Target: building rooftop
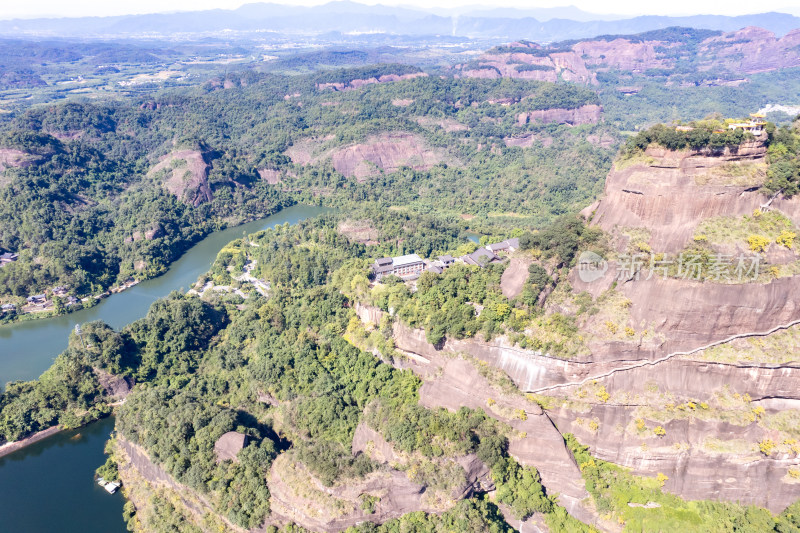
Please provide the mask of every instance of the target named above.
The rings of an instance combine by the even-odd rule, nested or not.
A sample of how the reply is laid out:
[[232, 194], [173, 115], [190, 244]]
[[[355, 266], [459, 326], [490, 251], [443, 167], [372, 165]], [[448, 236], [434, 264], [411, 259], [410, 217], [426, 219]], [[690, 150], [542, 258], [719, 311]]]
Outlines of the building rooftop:
[[461, 258], [467, 264], [482, 266], [489, 263], [500, 260], [500, 258], [491, 251], [484, 248], [480, 248], [472, 253]]
[[386, 257], [375, 260], [376, 264], [380, 266], [391, 265], [393, 260], [389, 257]]
[[416, 263], [423, 262], [419, 255], [415, 254], [409, 254], [393, 258], [393, 266], [398, 267]]
[[512, 238], [496, 243], [491, 244], [486, 247], [492, 251], [505, 250], [511, 248], [515, 249], [519, 248], [519, 238]]
[[388, 272], [392, 272], [394, 267], [390, 264], [386, 265], [379, 265], [375, 267], [373, 267], [373, 272], [383, 274]]

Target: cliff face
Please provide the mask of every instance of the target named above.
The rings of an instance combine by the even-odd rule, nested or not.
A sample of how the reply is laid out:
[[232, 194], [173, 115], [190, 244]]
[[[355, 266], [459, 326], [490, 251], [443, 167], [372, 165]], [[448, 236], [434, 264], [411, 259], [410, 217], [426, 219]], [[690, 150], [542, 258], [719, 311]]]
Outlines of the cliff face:
[[567, 81], [594, 85], [598, 84], [595, 73], [590, 72], [580, 54], [575, 52], [560, 52], [542, 56], [534, 55], [522, 52], [516, 53], [488, 53], [481, 56], [478, 60], [478, 64], [466, 65], [461, 66], [461, 75], [466, 77], [495, 79], [503, 77], [553, 82], [563, 79]]
[[541, 110], [536, 110], [519, 114], [517, 117], [518, 124], [523, 125], [530, 122], [547, 123], [556, 123], [573, 125], [586, 124], [594, 124], [599, 121], [602, 111], [602, 107], [598, 105], [592, 104], [590, 105], [584, 105], [574, 109], [560, 109], [560, 108]]
[[[800, 452], [789, 444], [796, 430], [793, 422], [800, 413], [800, 364], [780, 356], [780, 341], [773, 336], [786, 334], [792, 340], [800, 320], [800, 307], [793, 296], [800, 285], [800, 276], [792, 275], [766, 281], [735, 284], [656, 277], [615, 282], [618, 264], [611, 260], [603, 277], [593, 282], [583, 282], [575, 269], [567, 276], [574, 294], [586, 291], [602, 306], [600, 296], [612, 291], [625, 301], [626, 320], [639, 331], [649, 330], [648, 340], [588, 334], [589, 355], [564, 360], [513, 346], [506, 338], [447, 340], [437, 348], [427, 343], [424, 333], [394, 321], [394, 345], [413, 356], [410, 365], [427, 378], [420, 397], [425, 405], [486, 407], [480, 403], [481, 387], [465, 368], [435, 362], [464, 353], [506, 373], [519, 389], [553, 397], [545, 412], [559, 432], [572, 432], [599, 458], [632, 468], [636, 474], [654, 476], [661, 472], [670, 478], [664, 488], [685, 498], [726, 500], [761, 505], [777, 513], [800, 497], [800, 486], [790, 474], [800, 467]], [[627, 251], [633, 234], [657, 252], [677, 253], [693, 243], [697, 226], [712, 217], [729, 216], [734, 221], [759, 209], [771, 199], [758, 191], [767, 169], [764, 142], [757, 140], [733, 149], [672, 152], [654, 147], [630, 160], [618, 161], [608, 177], [604, 197], [588, 210], [592, 223], [606, 232], [619, 252]], [[549, 429], [543, 424], [530, 428], [539, 438], [511, 442], [512, 453], [540, 469], [546, 486], [575, 498], [581, 478], [564, 461], [558, 462], [558, 446], [548, 441]], [[797, 200], [778, 197], [770, 205], [797, 223], [800, 213]], [[750, 340], [770, 347], [768, 357], [746, 353]], [[361, 319], [378, 322], [382, 313], [371, 308], [358, 308]], [[763, 255], [792, 263], [797, 256], [787, 248], [784, 258], [774, 250]], [[726, 362], [713, 355], [730, 349], [743, 355]]]
[[378, 77], [374, 77], [363, 79], [354, 79], [347, 82], [337, 82], [321, 83], [317, 84], [317, 89], [321, 90], [344, 91], [357, 89], [367, 85], [379, 83], [387, 83], [397, 81], [412, 79], [419, 77], [424, 77], [428, 75], [422, 72], [397, 75], [399, 74], [386, 74]]
[[737, 31], [708, 39], [702, 43], [699, 50], [705, 66], [721, 67], [727, 70], [750, 74], [800, 66], [800, 29], [793, 30], [780, 39], [776, 38], [774, 33], [758, 27], [750, 26]]
[[[800, 497], [800, 484], [793, 483], [786, 471], [800, 465], [797, 454], [778, 453], [766, 456], [758, 452], [757, 443], [765, 439], [781, 439], [778, 433], [754, 422], [739, 424], [690, 416], [662, 420], [643, 417], [650, 430], [643, 432], [633, 430], [633, 420], [639, 417], [637, 401], [605, 403], [588, 399], [587, 405], [579, 410], [563, 407], [548, 408], [547, 415], [556, 426], [538, 423], [529, 426], [527, 434], [536, 436], [512, 442], [510, 450], [518, 459], [539, 468], [546, 488], [562, 492], [564, 505], [580, 495], [581, 475], [571, 468], [567, 459], [559, 460], [559, 447], [547, 437], [555, 426], [558, 432], [572, 432], [601, 459], [632, 468], [635, 474], [653, 476], [660, 472], [669, 476], [665, 489], [688, 499], [719, 499], [759, 505], [778, 513]], [[800, 407], [800, 365], [730, 364], [675, 358], [654, 365], [634, 366], [641, 362], [627, 361], [588, 362], [563, 361], [504, 345], [501, 339], [489, 343], [474, 339], [459, 341], [449, 340], [438, 350], [425, 341], [424, 332], [395, 323], [394, 337], [397, 348], [425, 358], [406, 363], [422, 375], [439, 374], [437, 378], [425, 383], [421, 392], [421, 402], [428, 407], [443, 406], [455, 409], [458, 405], [487, 409], [481, 401], [483, 391], [463, 362], [450, 363], [453, 367], [442, 372], [435, 363], [449, 354], [466, 353], [504, 371], [523, 390], [536, 390], [559, 383], [594, 382], [598, 376], [607, 391], [615, 398], [635, 398], [656, 390], [665, 391], [669, 398], [690, 398], [697, 402], [713, 402], [721, 390], [751, 397], [754, 406], [763, 406], [768, 414]], [[378, 318], [376, 310], [363, 307], [358, 310], [363, 319]], [[572, 394], [578, 385], [549, 391], [555, 395]], [[716, 441], [742, 449], [717, 451], [713, 446]], [[665, 427], [666, 435], [662, 438], [651, 431], [656, 424]], [[592, 430], [580, 419], [597, 421], [599, 429]], [[576, 516], [588, 519], [579, 506], [570, 509]]]
[[453, 158], [448, 157], [443, 151], [429, 147], [420, 136], [404, 132], [387, 133], [372, 136], [362, 142], [346, 146], [320, 150], [315, 147], [329, 139], [309, 139], [295, 143], [287, 152], [293, 162], [304, 165], [311, 164], [330, 159], [335, 169], [346, 176], [363, 180], [384, 172], [394, 172], [404, 165], [419, 170], [427, 170], [442, 161], [454, 162]]
[[[699, 73], [712, 69], [728, 73], [721, 78], [717, 74], [702, 85], [736, 85], [747, 81], [742, 75], [800, 66], [800, 30], [794, 30], [778, 40], [771, 31], [756, 27], [747, 27], [738, 31], [708, 38], [695, 45], [679, 36], [666, 33], [658, 40], [645, 40], [634, 38], [598, 39], [581, 41], [566, 48], [557, 46], [545, 47], [529, 42], [514, 42], [504, 47], [487, 51], [472, 62], [453, 67], [464, 77], [495, 78], [505, 77], [555, 82], [559, 79], [597, 86], [597, 72], [612, 70], [641, 74], [650, 69], [657, 69], [662, 72], [681, 71], [680, 67], [690, 66]], [[690, 59], [698, 59], [697, 63], [686, 63]]]
[[164, 156], [147, 174], [151, 176], [156, 175], [163, 175], [162, 186], [182, 201], [193, 206], [197, 206], [214, 198], [207, 179], [208, 175], [209, 165], [203, 153], [197, 150], [178, 150]]
[[[591, 222], [607, 232], [613, 232], [617, 226], [646, 228], [651, 234], [649, 245], [657, 252], [675, 252], [685, 247], [692, 239], [694, 230], [703, 219], [721, 215], [735, 215], [750, 214], [769, 199], [759, 191], [758, 184], [740, 184], [731, 176], [765, 165], [766, 148], [763, 143], [756, 141], [743, 144], [736, 152], [729, 149], [718, 155], [713, 155], [707, 151], [684, 151], [676, 152], [654, 147], [648, 148], [643, 156], [631, 161], [617, 161], [606, 179], [604, 196], [594, 214]], [[800, 217], [800, 203], [790, 202], [789, 216]]]
[[[635, 407], [620, 405], [595, 405], [587, 412], [577, 414], [567, 409], [556, 409], [549, 412], [561, 431], [571, 431], [582, 442], [591, 444], [593, 454], [602, 459], [631, 468], [636, 474], [652, 476], [662, 473], [669, 477], [664, 488], [687, 499], [718, 499], [765, 506], [777, 514], [800, 498], [800, 484], [793, 483], [787, 474], [788, 469], [798, 465], [798, 459], [791, 454], [768, 457], [740, 443], [756, 443], [773, 436], [771, 432], [755, 424], [739, 425], [714, 420], [680, 419], [662, 422], [666, 435], [662, 437], [656, 436], [652, 431], [641, 434], [631, 427], [630, 421], [636, 417]], [[724, 442], [740, 444], [741, 449], [733, 452], [716, 452], [712, 446], [714, 439]], [[577, 423], [581, 418], [594, 420], [600, 427], [594, 432], [585, 424]], [[657, 423], [645, 419], [650, 427]]]
[[572, 47], [577, 55], [585, 60], [586, 64], [606, 70], [613, 68], [625, 71], [640, 72], [652, 68], [664, 68], [670, 66], [670, 61], [660, 58], [656, 52], [656, 47], [665, 45], [665, 42], [659, 41], [633, 42], [627, 39], [618, 38], [611, 41], [587, 41], [578, 43]]

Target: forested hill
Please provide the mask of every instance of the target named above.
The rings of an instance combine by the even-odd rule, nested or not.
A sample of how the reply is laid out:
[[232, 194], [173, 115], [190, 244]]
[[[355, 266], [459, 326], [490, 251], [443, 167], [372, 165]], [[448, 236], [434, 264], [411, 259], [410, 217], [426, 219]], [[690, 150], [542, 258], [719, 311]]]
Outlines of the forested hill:
[[[300, 201], [345, 206], [356, 200], [420, 211], [436, 207], [441, 217], [490, 216], [536, 226], [565, 211], [579, 208], [598, 192], [617, 139], [596, 122], [600, 116], [596, 93], [574, 85], [514, 80], [465, 80], [415, 75], [416, 69], [386, 66], [293, 77], [247, 73], [227, 76], [215, 82], [129, 101], [99, 103], [75, 102], [34, 107], [5, 121], [0, 132], [0, 252], [19, 253], [19, 259], [0, 268], [0, 301], [24, 305], [24, 297], [64, 285], [73, 296], [96, 294], [131, 278], [142, 279], [159, 274], [192, 243], [216, 228], [264, 216], [285, 205]], [[550, 108], [575, 109], [594, 106], [584, 126], [574, 128], [557, 122], [581, 123], [581, 116], [547, 116]], [[378, 78], [391, 81], [338, 91], [323, 84]], [[519, 116], [546, 113], [522, 122]]]

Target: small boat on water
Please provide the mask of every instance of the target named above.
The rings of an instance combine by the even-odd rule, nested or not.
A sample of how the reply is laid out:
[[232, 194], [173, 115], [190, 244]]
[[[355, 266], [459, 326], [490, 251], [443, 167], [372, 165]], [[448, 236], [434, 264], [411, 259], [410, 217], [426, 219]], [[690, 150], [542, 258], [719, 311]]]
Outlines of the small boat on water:
[[101, 476], [97, 481], [98, 485], [102, 487], [110, 494], [114, 494], [121, 486], [121, 482], [106, 482]]

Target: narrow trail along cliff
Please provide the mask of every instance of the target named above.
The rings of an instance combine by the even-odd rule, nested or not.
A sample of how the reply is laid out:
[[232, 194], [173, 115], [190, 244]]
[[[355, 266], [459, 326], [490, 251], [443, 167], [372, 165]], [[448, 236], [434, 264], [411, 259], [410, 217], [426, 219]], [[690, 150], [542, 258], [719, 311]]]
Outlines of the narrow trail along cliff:
[[[527, 391], [525, 392], [541, 393], [553, 390], [576, 386], [580, 386], [592, 381], [603, 379], [617, 373], [648, 366], [655, 366], [678, 356], [688, 356], [707, 349], [734, 341], [734, 340], [755, 337], [763, 337], [794, 326], [800, 324], [800, 320], [796, 320], [786, 324], [782, 324], [764, 332], [752, 332], [739, 334], [690, 350], [673, 352], [665, 356], [655, 360], [648, 360], [614, 368], [600, 374], [587, 377], [578, 381], [556, 384]], [[780, 368], [785, 365], [766, 365], [765, 368]]]

